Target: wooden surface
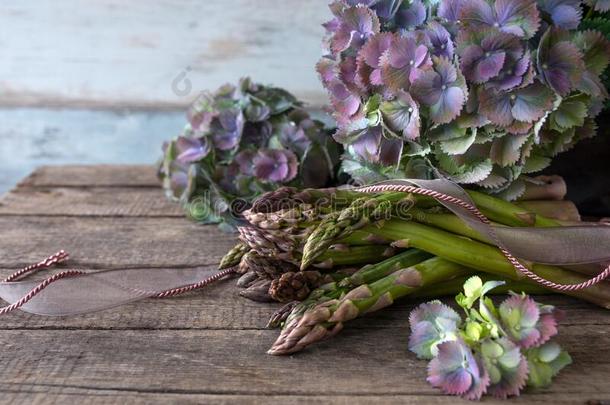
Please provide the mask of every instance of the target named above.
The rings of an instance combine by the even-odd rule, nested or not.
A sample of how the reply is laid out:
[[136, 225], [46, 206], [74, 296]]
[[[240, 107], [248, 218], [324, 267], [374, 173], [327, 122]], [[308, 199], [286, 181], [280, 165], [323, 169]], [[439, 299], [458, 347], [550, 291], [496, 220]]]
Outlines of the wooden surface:
[[[274, 357], [264, 354], [277, 335], [277, 331], [263, 328], [275, 305], [257, 304], [239, 297], [233, 281], [227, 281], [196, 293], [169, 299], [143, 301], [99, 313], [70, 317], [41, 317], [19, 312], [0, 317], [2, 360], [0, 371], [0, 402], [47, 403], [171, 402], [198, 403], [339, 403], [343, 404], [432, 403], [456, 403], [456, 398], [443, 396], [425, 382], [426, 362], [417, 360], [406, 348], [408, 336], [407, 316], [415, 303], [405, 301], [366, 318], [352, 321], [338, 337], [290, 357]], [[86, 269], [175, 267], [214, 266], [234, 241], [234, 236], [219, 232], [216, 227], [196, 225], [183, 218], [175, 206], [167, 203], [158, 187], [151, 167], [136, 166], [41, 167], [0, 200], [0, 276], [62, 248], [72, 253], [72, 266]], [[520, 403], [596, 403], [610, 399], [610, 313], [585, 303], [551, 295], [542, 300], [566, 310], [566, 318], [561, 322], [559, 342], [569, 349], [575, 363], [562, 372], [551, 389], [532, 391], [513, 401]]]
[[94, 0], [85, 2], [74, 0], [4, 0], [0, 9], [0, 40], [3, 52], [0, 67], [0, 106], [23, 106], [108, 108], [127, 107], [132, 108], [183, 107], [203, 89], [213, 89], [226, 82], [235, 82], [240, 76], [249, 75], [259, 81], [288, 88], [307, 101], [320, 105], [325, 96], [313, 67], [322, 53], [321, 43], [324, 31], [320, 24], [332, 17], [325, 0]]

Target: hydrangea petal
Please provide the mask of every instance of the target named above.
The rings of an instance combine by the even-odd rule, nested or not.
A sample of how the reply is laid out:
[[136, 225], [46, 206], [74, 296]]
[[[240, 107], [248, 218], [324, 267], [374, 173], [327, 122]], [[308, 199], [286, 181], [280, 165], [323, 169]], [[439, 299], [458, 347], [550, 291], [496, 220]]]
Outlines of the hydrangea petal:
[[540, 312], [538, 307], [534, 300], [527, 296], [523, 295], [513, 295], [505, 300], [499, 307], [499, 315], [505, 331], [510, 339], [523, 348], [527, 348], [531, 347], [537, 343], [541, 336], [540, 332], [536, 327], [540, 316]]
[[[482, 343], [482, 352], [483, 362], [491, 377], [491, 383], [486, 392], [499, 398], [505, 399], [510, 396], [515, 396], [520, 394], [520, 392], [525, 386], [527, 382], [528, 370], [527, 361], [522, 355], [519, 347], [506, 338], [502, 338], [496, 341], [487, 341]], [[498, 352], [491, 352], [485, 349], [490, 346], [500, 349]]]
[[440, 344], [438, 347], [438, 355], [430, 361], [428, 368], [428, 381], [434, 386], [439, 388], [448, 394], [457, 395], [461, 395], [468, 399], [475, 400], [480, 399], [489, 384], [489, 377], [484, 369], [475, 358], [469, 347], [465, 345], [462, 341], [449, 341]]
[[487, 28], [496, 28], [503, 32], [526, 38], [530, 38], [534, 36], [540, 25], [540, 19], [535, 0], [495, 0], [494, 7], [484, 0], [467, 0], [461, 10], [460, 15], [460, 19], [469, 26], [474, 29]]
[[380, 143], [379, 152], [379, 162], [384, 165], [389, 166], [394, 166], [398, 164], [400, 160], [402, 153], [404, 143], [402, 139], [392, 138], [390, 139], [386, 138], [382, 138]]
[[374, 163], [378, 161], [379, 148], [382, 136], [381, 132], [381, 128], [377, 127], [367, 128], [352, 145], [355, 152], [361, 157], [370, 162]]
[[440, 57], [444, 57], [451, 60], [454, 55], [454, 44], [450, 34], [445, 27], [436, 21], [433, 21], [428, 24], [427, 32], [431, 45], [431, 53], [436, 56]]
[[550, 16], [554, 26], [570, 30], [578, 28], [582, 17], [581, 0], [538, 0], [539, 7]]
[[395, 15], [395, 24], [399, 27], [403, 29], [408, 29], [416, 27], [424, 23], [426, 16], [426, 9], [423, 3], [419, 0], [415, 0], [410, 2], [403, 2], [403, 3]]
[[553, 95], [551, 91], [544, 86], [538, 83], [531, 85], [519, 90], [510, 96], [515, 96], [513, 99], [512, 114], [515, 119], [524, 122], [533, 122], [543, 117], [553, 106]]
[[380, 107], [383, 121], [386, 126], [396, 133], [401, 133], [405, 139], [414, 140], [419, 136], [420, 123], [419, 108], [417, 104], [407, 92], [399, 92], [395, 100], [383, 102]]
[[537, 66], [541, 79], [556, 92], [562, 96], [566, 94], [579, 83], [579, 77], [584, 69], [584, 63], [582, 59], [582, 55], [576, 46], [567, 40], [567, 33], [557, 28], [549, 28], [542, 37], [539, 45]]
[[176, 152], [178, 153], [177, 160], [182, 163], [190, 163], [198, 161], [207, 156], [210, 150], [210, 146], [206, 138], [190, 138], [181, 136], [176, 139]]
[[377, 16], [374, 11], [367, 7], [358, 5], [360, 6], [348, 7], [339, 15], [339, 26], [331, 40], [331, 49], [337, 53], [344, 51], [353, 46], [357, 48], [362, 45], [365, 38], [380, 31], [380, 24]]
[[466, 0], [441, 0], [437, 12], [438, 16], [445, 19], [450, 22], [457, 22], [460, 18], [461, 10]]

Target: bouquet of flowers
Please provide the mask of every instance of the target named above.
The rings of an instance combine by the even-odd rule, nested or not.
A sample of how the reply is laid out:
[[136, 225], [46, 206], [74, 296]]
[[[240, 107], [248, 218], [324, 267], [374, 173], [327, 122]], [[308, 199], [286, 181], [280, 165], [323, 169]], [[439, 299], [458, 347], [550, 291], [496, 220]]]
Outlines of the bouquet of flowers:
[[[609, 43], [602, 33], [590, 29], [578, 30], [582, 15], [581, 1], [514, 0], [498, 1], [476, 0], [338, 0], [330, 5], [334, 18], [325, 25], [327, 32], [327, 55], [316, 65], [321, 79], [329, 94], [338, 129], [333, 137], [347, 148], [342, 168], [362, 184], [389, 178], [426, 178], [442, 176], [512, 201], [523, 194], [528, 174], [537, 172], [549, 165], [553, 157], [596, 132], [595, 116], [599, 113], [608, 94], [601, 77], [610, 59]], [[607, 5], [592, 0], [592, 7], [602, 11]], [[588, 27], [602, 27], [602, 22], [585, 22]]]
[[168, 197], [183, 204], [188, 215], [197, 220], [206, 223], [219, 223], [230, 229], [241, 220], [240, 213], [249, 206], [252, 199], [267, 191], [273, 190], [283, 185], [302, 187], [321, 187], [333, 184], [340, 151], [338, 146], [328, 135], [323, 123], [310, 117], [296, 98], [285, 90], [253, 83], [249, 78], [243, 78], [236, 86], [228, 84], [211, 93], [205, 92], [200, 95], [188, 111], [188, 121], [182, 134], [163, 146], [164, 155], [158, 172]]

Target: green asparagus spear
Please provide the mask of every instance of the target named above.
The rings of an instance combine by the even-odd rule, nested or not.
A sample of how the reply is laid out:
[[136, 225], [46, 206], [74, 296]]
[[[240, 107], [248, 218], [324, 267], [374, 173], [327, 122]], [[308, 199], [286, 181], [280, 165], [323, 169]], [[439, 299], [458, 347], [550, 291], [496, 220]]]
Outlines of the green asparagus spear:
[[342, 329], [344, 323], [366, 313], [373, 312], [392, 304], [394, 300], [412, 293], [419, 288], [468, 274], [472, 271], [466, 267], [438, 258], [432, 258], [413, 266], [396, 271], [370, 284], [363, 284], [350, 291], [341, 298], [328, 300], [320, 303], [302, 313], [289, 318], [279, 337], [267, 353], [277, 355], [293, 353], [301, 350], [311, 344], [334, 335]]

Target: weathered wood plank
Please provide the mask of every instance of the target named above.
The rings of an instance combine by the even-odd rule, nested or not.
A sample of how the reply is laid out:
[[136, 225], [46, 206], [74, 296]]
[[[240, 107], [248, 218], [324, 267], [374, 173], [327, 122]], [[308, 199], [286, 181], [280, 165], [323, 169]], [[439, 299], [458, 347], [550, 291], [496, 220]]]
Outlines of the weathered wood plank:
[[311, 103], [326, 98], [313, 68], [321, 53], [322, 23], [331, 17], [325, 1], [315, 0], [289, 1], [210, 0], [204, 2], [196, 0], [168, 1], [164, 0], [123, 2], [115, 0], [96, 0], [84, 7], [76, 0], [29, 3], [10, 1], [1, 9], [4, 62], [0, 67], [0, 105], [103, 107], [115, 108], [119, 106], [164, 107], [184, 106], [202, 89], [213, 88], [248, 74], [260, 81], [286, 87]]
[[0, 247], [0, 267], [12, 268], [37, 262], [46, 255], [64, 249], [72, 255], [74, 265], [87, 268], [148, 267], [192, 267], [217, 264], [226, 251], [235, 244], [235, 236], [221, 231], [214, 225], [205, 226], [196, 224], [183, 218], [148, 218], [126, 217], [122, 218], [68, 217], [5, 216], [0, 218]]
[[[26, 331], [5, 331], [0, 336], [0, 343], [5, 349], [0, 377], [4, 384], [20, 386], [58, 386], [98, 390], [119, 390], [143, 392], [162, 392], [231, 394], [300, 395], [314, 394], [335, 395], [432, 395], [439, 394], [425, 382], [426, 362], [418, 360], [406, 351], [407, 322], [401, 329], [393, 330], [376, 329], [367, 331], [347, 330], [332, 340], [313, 347], [301, 354], [289, 357], [272, 357], [264, 353], [276, 335], [271, 331], [234, 331], [229, 335], [224, 331]], [[610, 338], [605, 327], [591, 326], [587, 328], [566, 326], [558, 341], [568, 347], [575, 362], [557, 377], [552, 389], [540, 391], [557, 395], [579, 393], [583, 401], [610, 395], [607, 377], [610, 373]], [[595, 338], [595, 349], [584, 342]], [[452, 397], [444, 397], [445, 402], [454, 402]]]
[[29, 175], [19, 182], [19, 187], [140, 187], [159, 188], [160, 184], [157, 178], [154, 166], [148, 165], [101, 164], [99, 165], [77, 165], [43, 166], [37, 168]]
[[[64, 317], [44, 317], [17, 311], [3, 316], [0, 326], [0, 330], [21, 329], [85, 329], [108, 330], [137, 329], [214, 329], [239, 330], [264, 329], [269, 317], [280, 304], [265, 304], [253, 302], [238, 295], [239, 290], [235, 285], [235, 280], [226, 280], [196, 292], [181, 296], [164, 299], [150, 299], [92, 314]], [[542, 302], [555, 305], [566, 311], [566, 317], [561, 322], [562, 326], [610, 325], [610, 313], [604, 310], [571, 298], [555, 296], [545, 296], [538, 299]], [[355, 330], [376, 328], [391, 329], [402, 328], [412, 309], [422, 301], [403, 299], [401, 302], [374, 314], [349, 322], [345, 328]], [[451, 305], [454, 299], [446, 297], [445, 302]], [[1, 276], [9, 275], [9, 271], [2, 271]]]
[[[1, 403], [61, 404], [70, 403], [102, 404], [115, 403], [144, 404], [158, 403], [205, 404], [274, 404], [289, 405], [312, 404], [362, 405], [427, 404], [444, 404], [448, 403], [463, 404], [472, 404], [471, 401], [462, 400], [456, 397], [450, 399], [444, 396], [434, 395], [360, 395], [356, 396], [346, 395], [325, 395], [321, 394], [295, 395], [238, 395], [230, 394], [224, 395], [206, 394], [156, 393], [128, 392], [117, 390], [100, 390], [80, 388], [0, 384]], [[585, 403], [581, 394], [573, 393], [563, 394], [559, 397], [548, 393], [529, 393], [519, 398], [511, 398], [511, 403], [525, 403], [532, 404], [543, 403], [566, 404]], [[590, 404], [602, 404], [610, 398], [609, 394], [591, 394]], [[506, 401], [485, 398], [485, 404], [506, 404]]]
[[73, 187], [27, 187], [23, 186], [7, 193], [4, 197], [0, 197], [0, 215], [47, 216], [114, 216], [161, 217], [184, 217], [185, 213], [180, 205], [167, 199], [161, 187], [149, 188], [115, 187], [77, 188]]

